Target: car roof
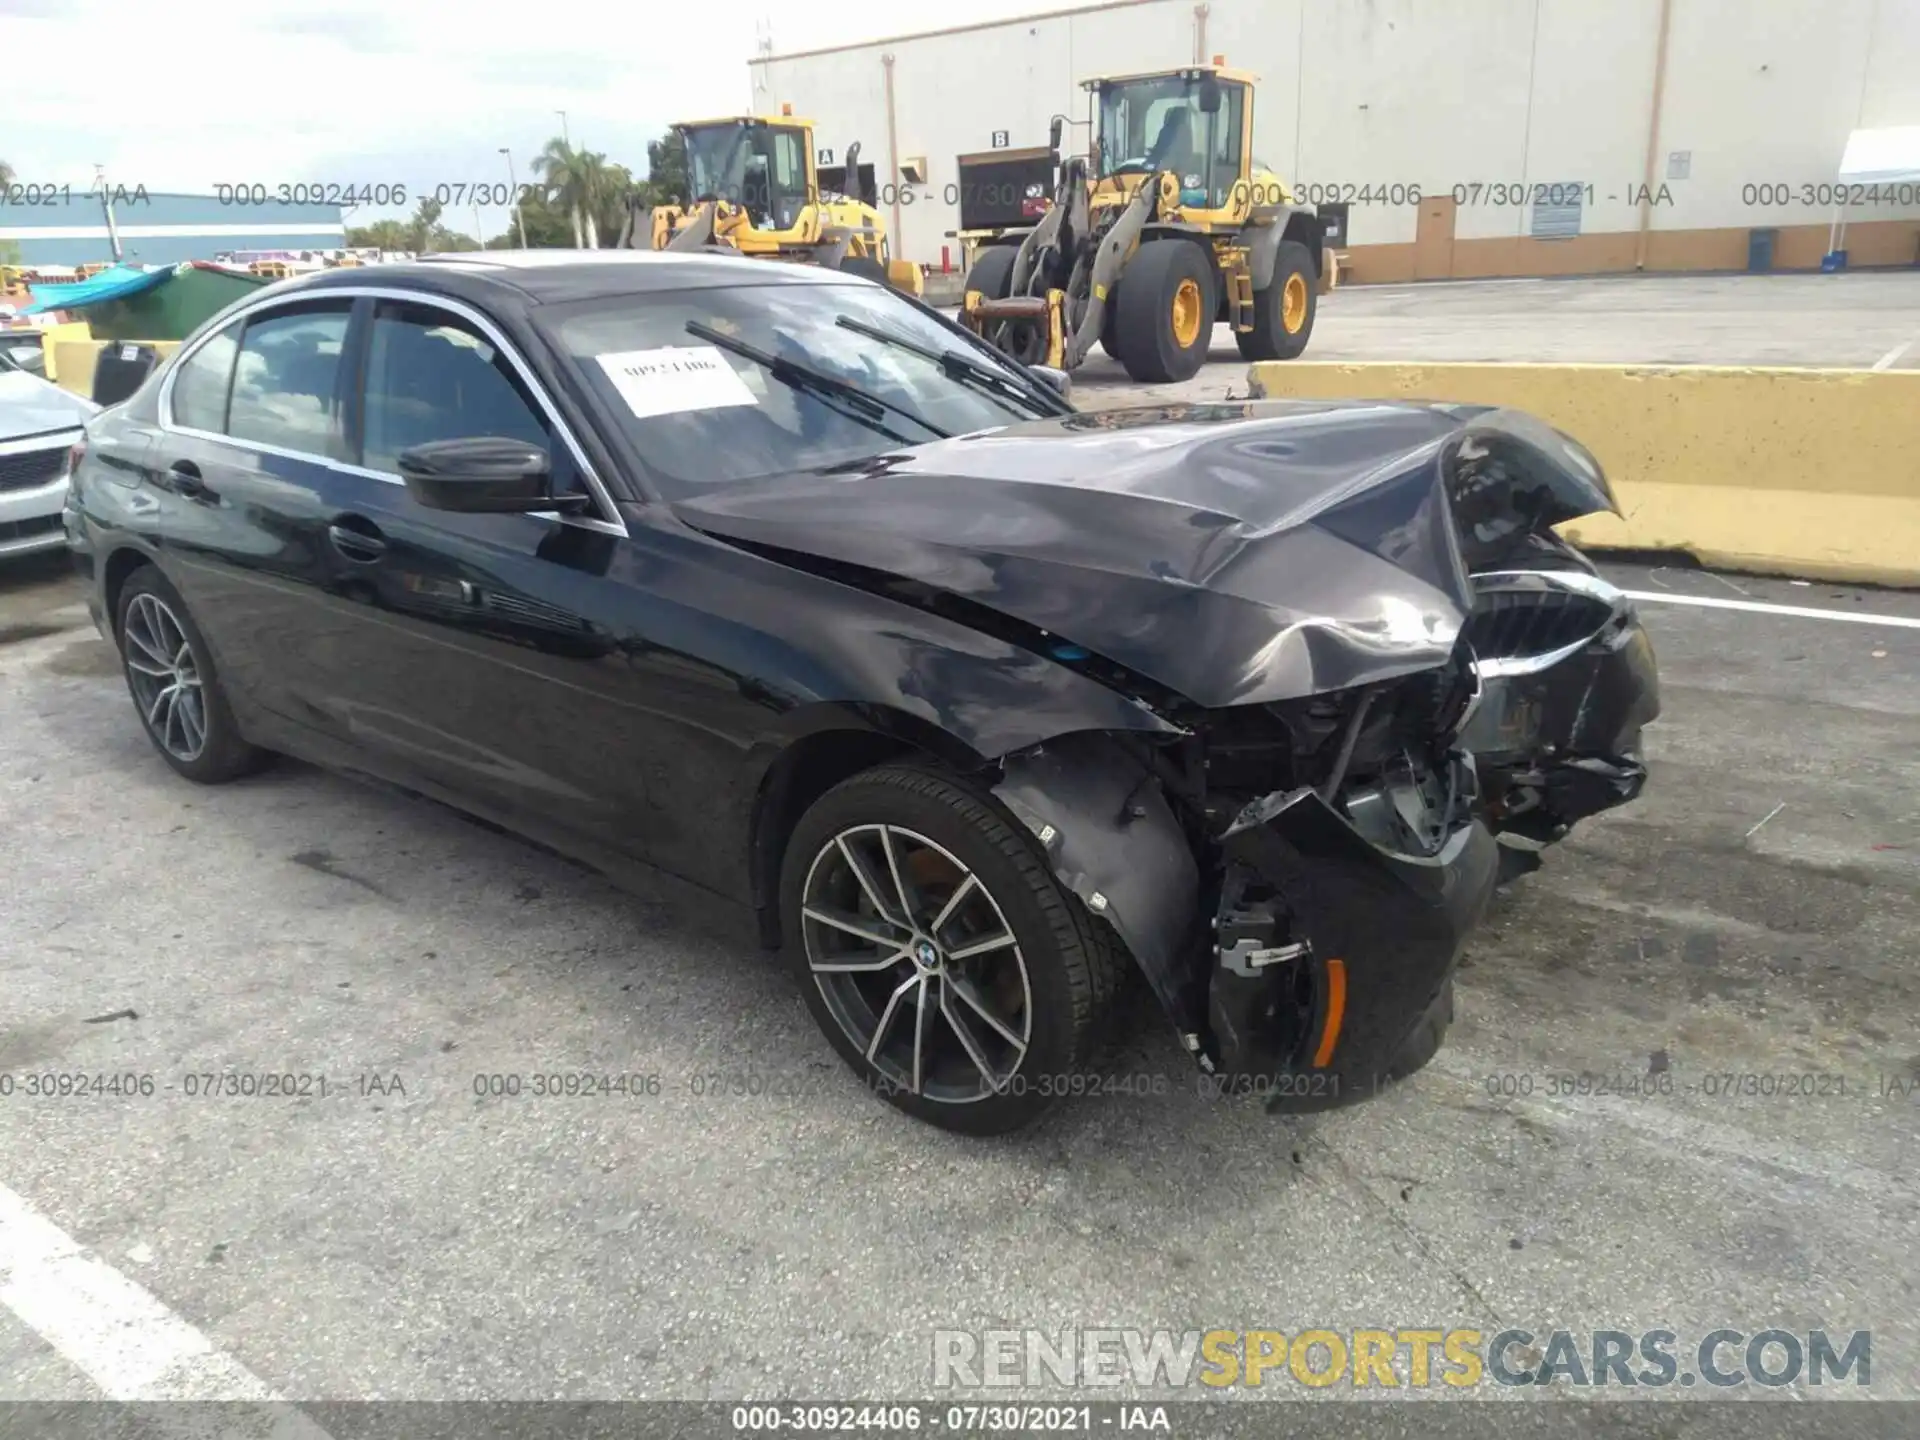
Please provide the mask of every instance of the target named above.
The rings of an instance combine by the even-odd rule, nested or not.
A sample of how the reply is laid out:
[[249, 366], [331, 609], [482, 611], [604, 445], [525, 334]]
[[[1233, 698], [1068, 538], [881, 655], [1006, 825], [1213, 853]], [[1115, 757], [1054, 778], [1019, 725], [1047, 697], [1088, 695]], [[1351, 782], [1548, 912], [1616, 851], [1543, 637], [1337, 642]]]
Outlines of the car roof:
[[850, 283], [853, 278], [821, 267], [711, 252], [694, 253], [629, 250], [505, 250], [442, 253], [413, 261], [329, 270], [280, 283], [287, 292], [392, 285], [476, 298], [505, 289], [539, 305], [663, 290], [819, 283]]

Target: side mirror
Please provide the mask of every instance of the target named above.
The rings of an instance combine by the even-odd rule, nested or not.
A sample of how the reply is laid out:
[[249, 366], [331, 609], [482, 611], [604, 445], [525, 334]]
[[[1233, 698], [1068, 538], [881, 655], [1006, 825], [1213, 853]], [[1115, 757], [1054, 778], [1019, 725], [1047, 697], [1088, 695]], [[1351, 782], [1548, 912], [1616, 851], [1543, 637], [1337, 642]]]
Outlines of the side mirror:
[[1222, 87], [1217, 80], [1209, 76], [1201, 80], [1198, 91], [1198, 101], [1201, 112], [1210, 115], [1215, 114], [1220, 110], [1222, 103]]
[[397, 464], [407, 489], [420, 504], [432, 509], [465, 513], [517, 513], [535, 511], [580, 509], [587, 503], [585, 497], [554, 497], [550, 492], [550, 462], [546, 449], [505, 437], [481, 436], [431, 442], [412, 447], [399, 454]]
[[1049, 134], [1049, 149], [1057, 154], [1062, 142], [1064, 130], [1064, 117], [1057, 115], [1051, 119]]
[[1064, 399], [1069, 396], [1071, 388], [1071, 378], [1067, 371], [1053, 367], [1041, 365], [1028, 366], [1029, 371], [1043, 383], [1056, 392]]

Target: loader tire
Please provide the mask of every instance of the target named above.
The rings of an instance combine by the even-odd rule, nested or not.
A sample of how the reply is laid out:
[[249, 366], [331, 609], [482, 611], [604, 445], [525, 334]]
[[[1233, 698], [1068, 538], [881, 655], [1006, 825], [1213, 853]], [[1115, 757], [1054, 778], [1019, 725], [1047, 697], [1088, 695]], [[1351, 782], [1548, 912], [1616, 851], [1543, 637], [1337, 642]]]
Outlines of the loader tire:
[[880, 261], [869, 256], [847, 255], [841, 261], [837, 269], [842, 273], [869, 280], [884, 287], [892, 288], [886, 266]]
[[1277, 248], [1273, 274], [1267, 287], [1254, 295], [1254, 323], [1252, 331], [1235, 334], [1241, 356], [1249, 361], [1293, 359], [1305, 351], [1311, 335], [1317, 308], [1318, 279], [1310, 251], [1297, 241], [1283, 241]]
[[1181, 239], [1155, 239], [1143, 243], [1127, 266], [1116, 299], [1114, 334], [1122, 364], [1135, 382], [1162, 383], [1187, 380], [1197, 373], [1207, 358], [1217, 306], [1213, 268], [1207, 253], [1196, 243]]
[[1117, 361], [1121, 359], [1119, 343], [1116, 337], [1120, 284], [1116, 281], [1109, 289], [1102, 321], [1102, 328], [1099, 342], [1104, 352], [1111, 358]]
[[996, 245], [982, 249], [964, 280], [965, 291], [977, 291], [987, 299], [1007, 298], [1018, 247], [1006, 245]]

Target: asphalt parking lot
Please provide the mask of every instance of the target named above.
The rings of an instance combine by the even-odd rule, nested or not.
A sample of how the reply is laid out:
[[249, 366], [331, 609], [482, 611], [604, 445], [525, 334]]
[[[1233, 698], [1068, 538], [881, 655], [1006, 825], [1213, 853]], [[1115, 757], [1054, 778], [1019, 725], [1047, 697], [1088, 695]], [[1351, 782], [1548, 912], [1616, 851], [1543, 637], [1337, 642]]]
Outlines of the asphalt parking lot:
[[[1920, 271], [1818, 275], [1627, 276], [1563, 280], [1524, 280], [1342, 287], [1322, 297], [1306, 359], [1317, 361], [1534, 362], [1920, 368]], [[1216, 327], [1210, 362], [1194, 379], [1177, 385], [1137, 387], [1098, 346], [1075, 376], [1075, 399], [1088, 407], [1173, 399], [1212, 399], [1247, 395], [1246, 370], [1227, 327]]]
[[[28, 1281], [0, 1264], [0, 1398], [77, 1402], [106, 1394], [473, 1399], [927, 1396], [934, 1331], [1026, 1327], [1675, 1330], [1873, 1331], [1872, 1397], [1920, 1400], [1920, 1217], [1911, 1164], [1920, 1147], [1920, 596], [1617, 564], [1608, 574], [1640, 595], [1662, 666], [1665, 714], [1648, 735], [1652, 780], [1641, 802], [1590, 823], [1502, 897], [1469, 948], [1453, 1035], [1434, 1066], [1383, 1100], [1299, 1121], [1197, 1093], [1188, 1061], [1144, 1006], [1099, 1063], [1136, 1090], [1070, 1100], [1024, 1135], [981, 1143], [921, 1127], [867, 1096], [812, 1027], [792, 978], [700, 893], [663, 878], [634, 893], [440, 808], [291, 763], [219, 791], [187, 786], [140, 734], [116, 667], [52, 564], [0, 577], [0, 1074], [151, 1074], [154, 1094], [0, 1098], [0, 1222], [46, 1224], [71, 1249]], [[659, 1094], [486, 1097], [486, 1077], [556, 1070], [660, 1076]], [[187, 1094], [189, 1075], [324, 1074], [324, 1098]], [[61, 1291], [108, 1274], [153, 1303], [102, 1334], [99, 1299]], [[1739, 1419], [1742, 1436], [1799, 1433], [1796, 1406]]]

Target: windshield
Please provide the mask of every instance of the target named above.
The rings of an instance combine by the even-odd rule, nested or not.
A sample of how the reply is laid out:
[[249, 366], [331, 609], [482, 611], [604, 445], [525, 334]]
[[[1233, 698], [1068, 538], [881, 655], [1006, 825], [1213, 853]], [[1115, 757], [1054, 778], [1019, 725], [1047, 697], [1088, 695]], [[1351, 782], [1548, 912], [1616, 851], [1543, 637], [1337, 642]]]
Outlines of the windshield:
[[[825, 469], [950, 434], [978, 432], [1068, 411], [1067, 406], [988, 348], [882, 287], [855, 283], [804, 283], [667, 291], [599, 300], [545, 312], [539, 321], [571, 360], [670, 498], [775, 475]], [[794, 369], [774, 368], [700, 335], [701, 327]], [[959, 376], [924, 352], [961, 355], [978, 375]], [[878, 404], [849, 403], [833, 384], [858, 390]], [[802, 369], [828, 381], [811, 385]], [[885, 332], [895, 343], [875, 339], [871, 331]]]
[[1201, 109], [1202, 79], [1165, 76], [1100, 85], [1098, 92], [1097, 169], [1100, 177], [1172, 171], [1181, 178], [1183, 204], [1219, 209], [1227, 204], [1240, 172], [1240, 153], [1246, 86], [1236, 82], [1216, 82], [1221, 104], [1212, 115]]
[[796, 225], [800, 210], [808, 203], [807, 134], [803, 128], [743, 120], [678, 128], [686, 144], [689, 177], [695, 202], [718, 199], [743, 206], [757, 228], [786, 230]]

